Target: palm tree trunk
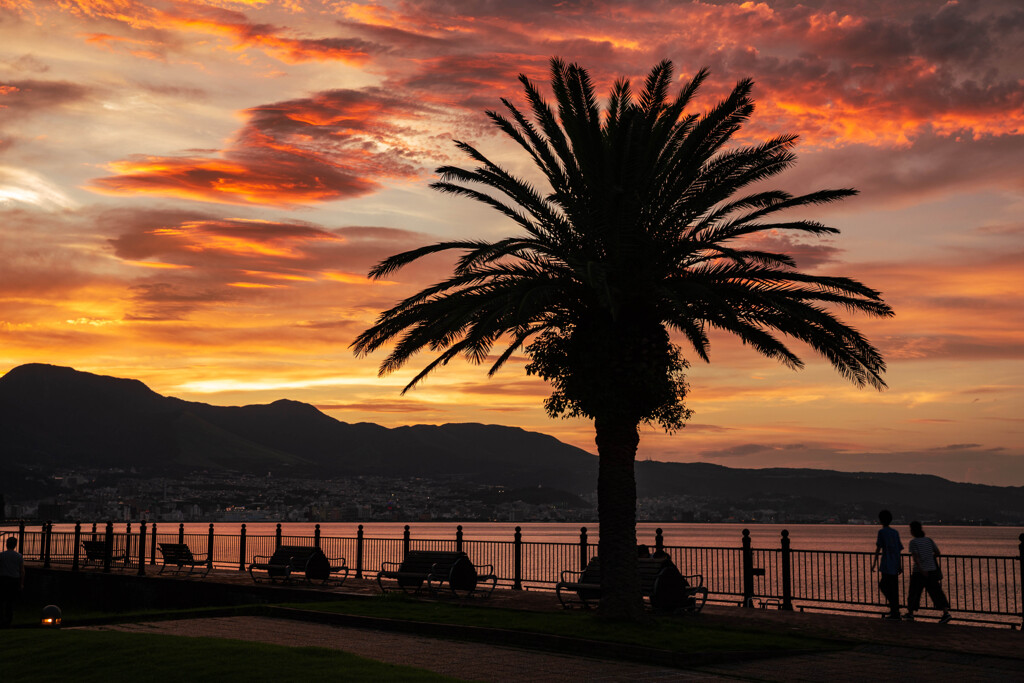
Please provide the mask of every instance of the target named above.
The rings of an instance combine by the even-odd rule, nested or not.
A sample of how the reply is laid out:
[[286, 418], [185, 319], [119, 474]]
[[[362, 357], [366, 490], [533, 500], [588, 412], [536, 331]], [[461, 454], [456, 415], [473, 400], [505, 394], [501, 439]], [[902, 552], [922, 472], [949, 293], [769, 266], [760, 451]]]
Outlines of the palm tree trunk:
[[636, 541], [636, 491], [634, 461], [639, 439], [637, 421], [616, 417], [599, 417], [595, 420], [596, 442], [599, 456], [598, 507], [600, 531], [598, 553], [601, 561], [602, 595], [599, 612], [603, 617], [636, 621], [644, 617], [637, 562]]

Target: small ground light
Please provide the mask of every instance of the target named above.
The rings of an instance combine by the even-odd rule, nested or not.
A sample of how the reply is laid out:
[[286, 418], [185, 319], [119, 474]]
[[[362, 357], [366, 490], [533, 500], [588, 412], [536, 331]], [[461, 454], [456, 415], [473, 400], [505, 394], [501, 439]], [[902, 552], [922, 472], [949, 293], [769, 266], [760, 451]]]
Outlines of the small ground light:
[[59, 628], [62, 620], [62, 613], [60, 608], [55, 605], [48, 605], [42, 609], [41, 624], [44, 627]]

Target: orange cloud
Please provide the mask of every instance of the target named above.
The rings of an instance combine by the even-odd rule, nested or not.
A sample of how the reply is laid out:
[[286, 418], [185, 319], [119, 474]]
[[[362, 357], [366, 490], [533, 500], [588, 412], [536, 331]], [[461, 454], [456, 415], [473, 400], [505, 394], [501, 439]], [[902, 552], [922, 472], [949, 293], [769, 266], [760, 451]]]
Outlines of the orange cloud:
[[159, 41], [130, 38], [103, 33], [86, 33], [82, 35], [88, 43], [99, 46], [112, 52], [125, 52], [136, 57], [160, 61], [166, 61], [166, 55], [162, 45]]
[[306, 155], [284, 153], [272, 159], [258, 157], [234, 161], [204, 158], [172, 157], [136, 157], [108, 164], [107, 168], [118, 175], [93, 180], [88, 187], [94, 191], [111, 195], [140, 194], [233, 204], [248, 204], [280, 206], [359, 196], [370, 192], [378, 186], [374, 180], [354, 176], [341, 170], [341, 166], [316, 157], [310, 158]]
[[[196, 2], [154, 3], [137, 0], [60, 0], [59, 9], [83, 19], [95, 20], [145, 34], [148, 38], [116, 37], [108, 34], [85, 33], [86, 40], [109, 47], [119, 41], [152, 45], [156, 49], [143, 51], [135, 56], [159, 57], [163, 49], [180, 49], [195, 39], [175, 38], [174, 34], [203, 34], [225, 39], [230, 50], [239, 51], [248, 48], [256, 48], [280, 61], [291, 64], [309, 61], [338, 61], [353, 65], [363, 65], [374, 47], [362, 40], [345, 38], [309, 38], [290, 35], [287, 29], [269, 24], [252, 22], [241, 12]], [[257, 11], [266, 3], [248, 3], [251, 11]]]
[[374, 89], [360, 91], [342, 90], [322, 92], [313, 97], [260, 106], [245, 111], [248, 121], [221, 158], [191, 157], [136, 156], [107, 165], [115, 175], [93, 180], [88, 189], [110, 195], [143, 194], [233, 204], [288, 206], [361, 196], [379, 189], [381, 180], [410, 178], [418, 175], [417, 150], [407, 131], [428, 111], [423, 105]]

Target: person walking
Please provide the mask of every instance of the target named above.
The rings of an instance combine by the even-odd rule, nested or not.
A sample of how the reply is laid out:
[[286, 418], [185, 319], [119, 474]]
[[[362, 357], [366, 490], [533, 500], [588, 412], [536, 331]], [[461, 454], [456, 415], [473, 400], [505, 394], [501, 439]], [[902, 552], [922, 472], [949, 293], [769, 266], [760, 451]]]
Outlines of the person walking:
[[7, 550], [0, 552], [0, 628], [8, 628], [12, 625], [14, 605], [18, 594], [24, 587], [25, 572], [23, 556], [15, 549], [18, 543], [17, 537], [11, 536], [6, 541]]
[[901, 553], [903, 546], [897, 531], [890, 526], [893, 518], [892, 513], [888, 510], [882, 510], [879, 514], [879, 520], [883, 527], [878, 532], [876, 543], [876, 550], [871, 565], [872, 572], [877, 567], [880, 574], [879, 587], [889, 606], [889, 613], [882, 618], [893, 620], [901, 620], [899, 604], [899, 576], [903, 571]]
[[941, 553], [933, 540], [925, 535], [921, 522], [915, 520], [910, 523], [910, 531], [913, 538], [909, 543], [909, 548], [913, 561], [913, 566], [907, 599], [907, 610], [906, 619], [913, 620], [915, 611], [919, 608], [923, 589], [927, 591], [935, 608], [944, 612], [938, 622], [943, 624], [948, 623], [952, 618], [949, 612], [949, 602], [941, 586], [942, 575], [938, 565], [938, 558]]

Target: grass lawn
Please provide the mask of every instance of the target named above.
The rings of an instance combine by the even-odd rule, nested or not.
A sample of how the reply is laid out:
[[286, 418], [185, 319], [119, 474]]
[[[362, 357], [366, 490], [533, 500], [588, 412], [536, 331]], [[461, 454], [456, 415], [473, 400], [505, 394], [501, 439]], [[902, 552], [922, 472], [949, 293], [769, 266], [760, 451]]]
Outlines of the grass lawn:
[[298, 648], [238, 641], [101, 631], [13, 629], [0, 632], [0, 678], [6, 683], [62, 681], [152, 681], [195, 682], [329, 680], [362, 681], [447, 681], [456, 680], [423, 670], [381, 663], [346, 653], [317, 647]]
[[287, 605], [298, 609], [395, 619], [507, 629], [637, 645], [678, 652], [704, 652], [812, 649], [835, 649], [847, 646], [833, 641], [794, 634], [704, 626], [699, 616], [653, 616], [648, 624], [606, 622], [587, 611], [536, 612], [458, 604], [421, 602], [400, 594], [391, 593], [376, 599], [296, 604]]

